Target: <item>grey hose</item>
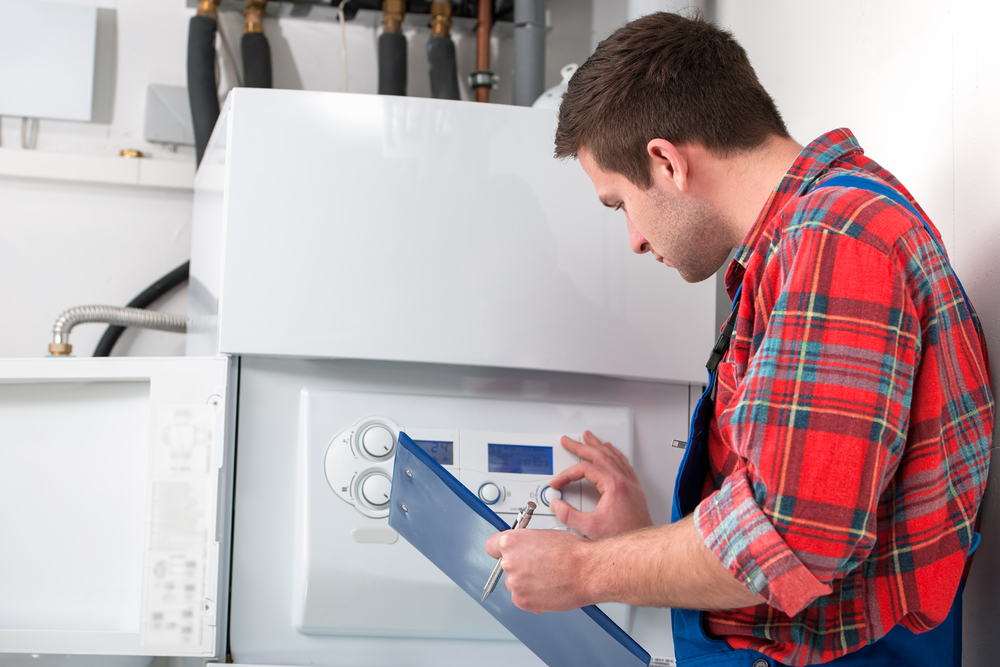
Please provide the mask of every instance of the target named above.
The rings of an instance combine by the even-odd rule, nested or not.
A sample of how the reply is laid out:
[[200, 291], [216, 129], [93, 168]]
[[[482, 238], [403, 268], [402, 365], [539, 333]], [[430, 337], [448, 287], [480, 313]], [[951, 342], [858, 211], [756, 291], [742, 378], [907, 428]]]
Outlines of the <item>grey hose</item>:
[[72, 307], [60, 315], [53, 327], [53, 341], [48, 348], [52, 355], [69, 355], [73, 349], [69, 342], [69, 333], [76, 325], [84, 323], [102, 323], [126, 327], [133, 327], [183, 333], [187, 331], [187, 317], [183, 315], [167, 314], [136, 308], [98, 305]]

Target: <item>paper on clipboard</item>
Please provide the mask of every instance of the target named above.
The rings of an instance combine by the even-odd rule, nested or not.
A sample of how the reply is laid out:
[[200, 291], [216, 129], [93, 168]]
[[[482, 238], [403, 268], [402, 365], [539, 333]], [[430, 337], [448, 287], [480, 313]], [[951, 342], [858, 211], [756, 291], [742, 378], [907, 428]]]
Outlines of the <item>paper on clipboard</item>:
[[[459, 481], [421, 449], [404, 433], [400, 433], [394, 466], [389, 519], [389, 525], [421, 552], [477, 602], [496, 561], [488, 556], [483, 548], [491, 534], [511, 528], [504, 521]], [[651, 657], [628, 635], [595, 606], [563, 612], [536, 614], [519, 609], [512, 604], [509, 592], [501, 584], [482, 606], [550, 667], [575, 667], [582, 665], [617, 667], [647, 667]]]

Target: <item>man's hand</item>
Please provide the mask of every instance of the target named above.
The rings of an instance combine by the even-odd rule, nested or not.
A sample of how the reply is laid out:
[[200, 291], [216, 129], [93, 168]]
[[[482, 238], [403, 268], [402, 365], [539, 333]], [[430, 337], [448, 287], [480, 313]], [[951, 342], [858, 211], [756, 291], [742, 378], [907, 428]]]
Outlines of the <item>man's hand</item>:
[[582, 462], [563, 471], [550, 482], [551, 487], [558, 490], [570, 483], [584, 478], [596, 485], [601, 497], [594, 511], [589, 513], [580, 512], [562, 500], [554, 500], [549, 506], [563, 524], [593, 539], [647, 527], [651, 525], [646, 499], [641, 489], [637, 476], [625, 456], [610, 443], [604, 443], [587, 430], [583, 436], [583, 443], [564, 436], [561, 440], [562, 447], [582, 458]]
[[563, 611], [601, 602], [621, 602], [632, 605], [710, 610], [752, 607], [765, 602], [737, 580], [705, 545], [694, 524], [693, 517], [689, 516], [676, 523], [648, 528], [592, 541], [567, 531], [526, 529], [503, 531], [493, 535], [486, 541], [486, 551], [493, 558], [503, 557], [505, 584], [516, 607], [532, 612]]
[[542, 530], [527, 529], [498, 532], [486, 541], [486, 551], [493, 558], [503, 557], [505, 586], [510, 593], [513, 604], [519, 608], [536, 613], [574, 609], [593, 603], [585, 589], [590, 569], [587, 565], [587, 539], [564, 530]]

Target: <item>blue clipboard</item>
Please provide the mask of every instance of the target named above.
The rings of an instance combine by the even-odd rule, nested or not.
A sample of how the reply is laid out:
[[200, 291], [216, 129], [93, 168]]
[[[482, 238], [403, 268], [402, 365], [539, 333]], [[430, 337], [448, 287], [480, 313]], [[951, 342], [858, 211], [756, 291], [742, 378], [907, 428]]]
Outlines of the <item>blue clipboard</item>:
[[[404, 433], [400, 433], [395, 459], [390, 504], [389, 525], [429, 559], [478, 603], [496, 561], [487, 555], [484, 548], [486, 540], [493, 534], [511, 528], [505, 522], [457, 479], [427, 454]], [[563, 612], [536, 614], [519, 609], [512, 604], [509, 593], [501, 582], [482, 606], [550, 667], [606, 666], [611, 667], [648, 667], [650, 655], [600, 610], [594, 606]]]

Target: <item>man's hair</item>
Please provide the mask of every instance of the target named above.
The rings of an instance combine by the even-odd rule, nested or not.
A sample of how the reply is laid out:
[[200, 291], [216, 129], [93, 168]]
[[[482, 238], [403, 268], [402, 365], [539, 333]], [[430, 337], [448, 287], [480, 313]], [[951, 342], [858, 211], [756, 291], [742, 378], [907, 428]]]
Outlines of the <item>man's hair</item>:
[[555, 154], [557, 158], [577, 157], [580, 148], [585, 147], [602, 170], [621, 174], [638, 187], [647, 188], [651, 186], [650, 159], [645, 149], [650, 139], [661, 138], [675, 144], [698, 143], [722, 159], [759, 148], [772, 136], [790, 136], [774, 102], [761, 85], [744, 50], [729, 33], [698, 16], [691, 18], [661, 11], [630, 22], [601, 42], [592, 56], [573, 75], [560, 105]]

